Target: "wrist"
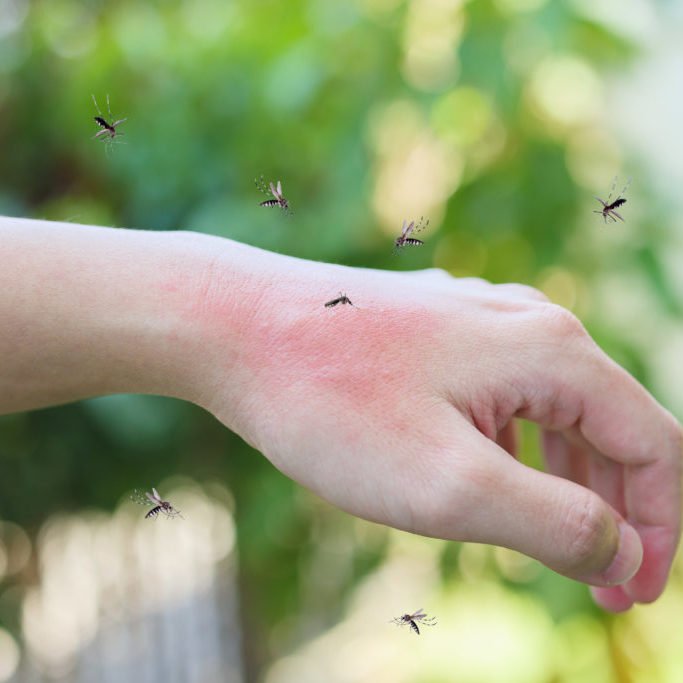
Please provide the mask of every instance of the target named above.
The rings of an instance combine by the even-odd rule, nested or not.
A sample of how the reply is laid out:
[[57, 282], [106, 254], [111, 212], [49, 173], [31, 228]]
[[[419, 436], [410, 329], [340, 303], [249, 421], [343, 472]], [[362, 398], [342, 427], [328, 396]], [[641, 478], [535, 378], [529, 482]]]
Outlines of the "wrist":
[[[195, 400], [207, 357], [201, 310], [216, 286], [214, 274], [224, 252], [249, 250], [226, 240], [188, 233], [169, 233], [113, 229], [21, 219], [0, 218], [0, 241], [4, 265], [0, 277], [0, 357], [7, 359], [0, 374], [0, 413], [27, 410], [109, 393], [156, 393]], [[238, 272], [232, 276], [231, 289], [245, 289]], [[231, 356], [229, 333], [223, 339], [226, 355]]]

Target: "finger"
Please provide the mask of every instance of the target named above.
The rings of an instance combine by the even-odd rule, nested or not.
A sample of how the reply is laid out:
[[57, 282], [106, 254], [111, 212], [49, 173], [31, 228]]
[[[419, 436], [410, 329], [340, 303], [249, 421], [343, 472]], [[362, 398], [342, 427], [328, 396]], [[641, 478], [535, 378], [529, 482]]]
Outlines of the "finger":
[[616, 586], [612, 587], [591, 587], [590, 590], [595, 602], [604, 609], [616, 613], [623, 612], [629, 609], [633, 606], [634, 602], [625, 592], [623, 586]]
[[542, 439], [543, 455], [549, 472], [584, 486], [588, 485], [589, 471], [588, 462], [585, 452], [570, 443], [561, 431], [542, 430]]
[[593, 450], [587, 457], [589, 472], [589, 487], [599, 495], [624, 517], [628, 516], [624, 493], [624, 466]]
[[511, 455], [517, 458], [519, 438], [519, 426], [516, 420], [512, 419], [498, 432], [496, 440], [497, 444]]
[[638, 535], [609, 505], [593, 492], [570, 481], [529, 468], [511, 458], [494, 443], [468, 424], [459, 441], [459, 447], [463, 448], [462, 461], [469, 455], [475, 464], [470, 483], [474, 482], [465, 507], [472, 511], [463, 526], [469, 540], [506, 546], [534, 557], [561, 574], [595, 585], [608, 586], [626, 581], [637, 571], [643, 555]]
[[[588, 465], [588, 480], [590, 488], [599, 495], [623, 516], [627, 516], [624, 494], [624, 466], [601, 455], [588, 443], [577, 429], [568, 430], [568, 436], [576, 449], [580, 449], [585, 455]], [[617, 613], [625, 611], [631, 608], [634, 602], [626, 592], [622, 585], [612, 587], [598, 587], [592, 588], [591, 592], [596, 603], [606, 610]]]
[[680, 535], [681, 483], [681, 429], [675, 419], [657, 404], [651, 396], [628, 374], [605, 357], [599, 372], [595, 372], [590, 388], [584, 397], [584, 407], [579, 423], [581, 434], [598, 451], [608, 458], [624, 465], [624, 505], [628, 521], [639, 531], [644, 550], [643, 564], [639, 572], [623, 589], [636, 602], [650, 602], [660, 595], [666, 583]]
[[[577, 442], [584, 442], [582, 448], [587, 454], [589, 466], [589, 487], [599, 495], [623, 516], [627, 518], [627, 512], [624, 494], [624, 466], [603, 456], [594, 449], [583, 439], [582, 435], [574, 430], [573, 437]], [[634, 602], [622, 586], [604, 588], [594, 587], [591, 592], [596, 603], [606, 610], [617, 613], [625, 611], [631, 608]]]
[[544, 432], [544, 445], [546, 449], [546, 460], [553, 465], [551, 471], [589, 488], [597, 493], [623, 516], [627, 516], [624, 495], [624, 469], [622, 465], [603, 456], [590, 444], [576, 428], [571, 428], [562, 432]]
[[[623, 468], [615, 463], [608, 461], [602, 456], [596, 453], [576, 430], [568, 430], [564, 432], [543, 430], [543, 442], [545, 459], [550, 472], [591, 488], [623, 515]], [[604, 609], [614, 612], [621, 612], [630, 608], [634, 603], [625, 593], [621, 586], [591, 589], [594, 600]], [[594, 465], [595, 456], [601, 460], [598, 466]], [[614, 467], [607, 467], [609, 463]]]

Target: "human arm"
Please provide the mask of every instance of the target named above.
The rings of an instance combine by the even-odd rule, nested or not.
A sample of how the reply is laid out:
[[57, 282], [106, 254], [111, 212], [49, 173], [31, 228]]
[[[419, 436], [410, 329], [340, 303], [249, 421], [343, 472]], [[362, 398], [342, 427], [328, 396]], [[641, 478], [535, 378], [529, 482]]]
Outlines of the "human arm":
[[[663, 590], [679, 536], [681, 431], [677, 422], [638, 384], [599, 350], [575, 318], [527, 287], [455, 279], [442, 272], [395, 273], [308, 262], [197, 234], [126, 231], [0, 218], [0, 240], [6, 265], [0, 277], [0, 352], [6, 360], [0, 381], [0, 411], [9, 412], [111, 392], [157, 393], [180, 397], [204, 406], [263, 453], [286, 474], [350, 513], [409, 531], [442, 538], [499, 544], [525, 552], [565, 575], [601, 587], [593, 591], [599, 603], [613, 611], [656, 598]], [[520, 416], [542, 425], [548, 466], [557, 476], [532, 470], [515, 460], [514, 420]], [[356, 305], [323, 308], [342, 289]], [[639, 566], [642, 542], [645, 560], [635, 577], [618, 588]]]

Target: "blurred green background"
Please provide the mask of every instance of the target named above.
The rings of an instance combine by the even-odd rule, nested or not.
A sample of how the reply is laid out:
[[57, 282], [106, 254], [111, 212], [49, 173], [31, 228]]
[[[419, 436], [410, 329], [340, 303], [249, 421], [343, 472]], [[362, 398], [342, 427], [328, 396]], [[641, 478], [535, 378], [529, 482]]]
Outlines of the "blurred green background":
[[[0, 214], [154, 230], [190, 229], [215, 234], [301, 257], [398, 270], [438, 266], [452, 273], [534, 285], [577, 313], [600, 344], [679, 416], [683, 415], [680, 258], [677, 114], [681, 112], [681, 11], [673, 4], [563, 2], [550, 0], [156, 0], [0, 0]], [[683, 585], [680, 563], [662, 600], [614, 617], [594, 607], [586, 589], [510, 551], [420, 539], [353, 519], [323, 503], [279, 474], [261, 457], [196, 406], [158, 397], [114, 396], [0, 419], [0, 656], [18, 661], [26, 651], [22, 629], [25, 597], [43, 576], [35, 542], [52, 515], [115, 510], [129, 490], [183, 477], [208, 490], [220, 481], [234, 517], [244, 664], [248, 681], [401, 681], [423, 683], [682, 681], [683, 677]], [[391, 246], [404, 217], [430, 217], [425, 246], [393, 257]], [[604, 226], [593, 195], [605, 198], [617, 174], [620, 188], [632, 177], [622, 224]], [[390, 618], [421, 606], [437, 616], [440, 624], [419, 639], [386, 623]], [[254, 177], [281, 180], [295, 215], [260, 209]], [[115, 118], [126, 117], [119, 145], [97, 141], [92, 94], [104, 110], [108, 93]], [[524, 460], [540, 464], [535, 431], [525, 425]]]

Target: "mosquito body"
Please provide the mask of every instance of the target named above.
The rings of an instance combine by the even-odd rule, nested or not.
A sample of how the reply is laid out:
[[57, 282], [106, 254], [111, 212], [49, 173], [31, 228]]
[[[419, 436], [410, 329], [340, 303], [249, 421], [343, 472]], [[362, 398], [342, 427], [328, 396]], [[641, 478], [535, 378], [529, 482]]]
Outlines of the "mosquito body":
[[419, 222], [411, 221], [409, 224], [405, 219], [403, 222], [401, 235], [394, 240], [395, 248], [399, 249], [407, 245], [412, 246], [421, 246], [424, 242], [421, 240], [410, 236], [425, 229], [429, 224], [429, 219], [425, 222], [423, 217], [421, 217]]
[[624, 222], [623, 217], [615, 210], [624, 204], [628, 201], [623, 197], [631, 182], [630, 179], [614, 201], [610, 201], [616, 186], [617, 178], [615, 176], [610, 192], [606, 201], [604, 201], [597, 197], [594, 198], [602, 204], [602, 210], [595, 210], [592, 212], [601, 214], [606, 224], [608, 219], [614, 222], [618, 219]]
[[341, 305], [347, 304], [353, 306], [353, 304], [349, 298], [344, 294], [340, 292], [338, 297], [325, 303], [324, 306], [330, 308], [338, 305], [339, 304], [343, 304]]
[[392, 622], [399, 626], [403, 626], [408, 625], [413, 632], [420, 636], [420, 631], [418, 626], [418, 622], [424, 625], [433, 626], [437, 623], [435, 617], [428, 617], [422, 608], [411, 614], [405, 614], [400, 617], [392, 619]]
[[259, 206], [266, 207], [280, 207], [284, 212], [289, 212], [289, 204], [287, 199], [283, 196], [281, 182], [279, 179], [276, 187], [271, 181], [267, 187], [262, 175], [259, 180], [255, 180], [256, 187], [262, 192], [267, 195], [272, 195], [273, 199], [268, 199], [260, 203]]
[[145, 505], [152, 506], [152, 509], [145, 514], [145, 519], [154, 518], [163, 513], [167, 517], [172, 518], [178, 516], [182, 517], [180, 511], [173, 507], [171, 503], [162, 499], [155, 488], [152, 488], [152, 493], [136, 491], [131, 498], [134, 502]]
[[94, 120], [101, 129], [92, 137], [96, 139], [105, 139], [111, 142], [115, 139], [117, 135], [123, 135], [117, 132], [117, 127], [125, 122], [127, 118], [115, 120], [110, 110], [109, 95], [107, 95], [107, 106], [109, 117], [112, 122], [110, 123], [105, 119], [97, 104], [95, 97], [92, 95], [93, 102], [99, 115], [94, 117]]

